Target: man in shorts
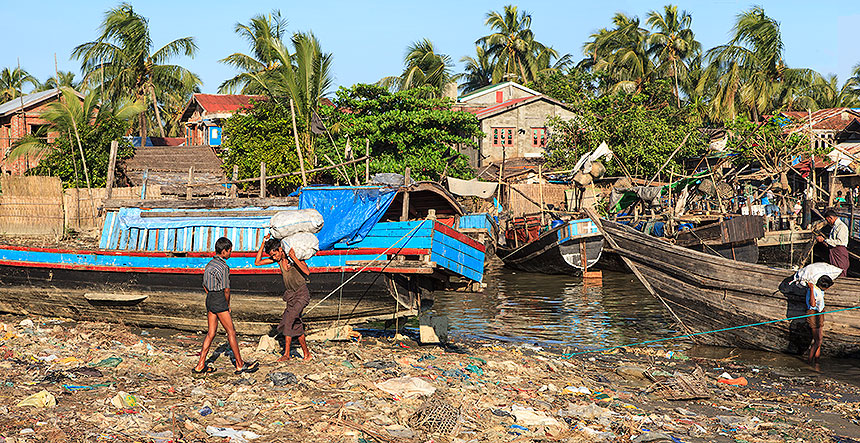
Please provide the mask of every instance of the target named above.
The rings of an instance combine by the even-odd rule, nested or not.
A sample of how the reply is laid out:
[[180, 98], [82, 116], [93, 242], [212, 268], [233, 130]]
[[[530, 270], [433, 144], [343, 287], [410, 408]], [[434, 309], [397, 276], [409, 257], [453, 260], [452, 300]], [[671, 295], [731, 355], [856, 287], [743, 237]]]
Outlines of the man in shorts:
[[816, 284], [809, 282], [806, 299], [807, 307], [807, 321], [812, 331], [812, 343], [809, 351], [808, 360], [810, 364], [817, 364], [820, 358], [820, 350], [823, 337], [823, 326], [824, 318], [822, 313], [824, 308], [824, 291], [832, 286], [833, 282], [829, 276], [823, 275], [818, 280]]

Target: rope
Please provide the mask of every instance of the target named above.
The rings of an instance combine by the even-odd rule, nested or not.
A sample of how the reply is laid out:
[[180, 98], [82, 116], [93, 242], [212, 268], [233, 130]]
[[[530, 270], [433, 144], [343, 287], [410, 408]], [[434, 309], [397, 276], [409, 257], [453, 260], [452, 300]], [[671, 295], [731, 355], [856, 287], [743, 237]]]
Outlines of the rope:
[[860, 309], [860, 305], [855, 307], [845, 308], [836, 310], [779, 319], [731, 327], [708, 331], [699, 332], [664, 338], [632, 343], [625, 345], [621, 345], [584, 351], [573, 353], [568, 353], [562, 354], [562, 358], [570, 358], [574, 356], [591, 353], [608, 351], [621, 348], [650, 344], [672, 340], [680, 338], [687, 338], [695, 336], [728, 331], [763, 325], [785, 321], [800, 319], [820, 315]]
[[[419, 228], [424, 225], [425, 219], [406, 234], [400, 238], [378, 255], [366, 265], [341, 284], [308, 310], [304, 311], [306, 313], [310, 312], [324, 302], [328, 298], [368, 268], [374, 262], [380, 257], [387, 254], [387, 252], [394, 248], [400, 241], [414, 233]], [[404, 245], [400, 247], [401, 251], [405, 246], [405, 242]], [[388, 263], [384, 266], [387, 267]]]

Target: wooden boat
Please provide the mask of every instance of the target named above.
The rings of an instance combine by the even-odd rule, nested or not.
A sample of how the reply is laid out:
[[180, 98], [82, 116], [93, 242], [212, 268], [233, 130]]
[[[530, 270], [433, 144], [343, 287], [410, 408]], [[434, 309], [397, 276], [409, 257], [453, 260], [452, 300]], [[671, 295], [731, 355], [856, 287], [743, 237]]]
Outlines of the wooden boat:
[[[498, 247], [496, 253], [506, 266], [526, 272], [534, 272], [550, 274], [563, 274], [579, 276], [600, 259], [603, 246], [603, 239], [598, 229], [590, 219], [581, 219], [564, 222], [520, 246], [511, 248]], [[525, 225], [526, 233], [530, 226]]]
[[[792, 271], [736, 261], [674, 245], [613, 222], [601, 221], [602, 228], [612, 249], [626, 261], [643, 284], [655, 295], [663, 299], [688, 332], [702, 332], [804, 315], [806, 311], [804, 294], [787, 290], [787, 284], [793, 276]], [[790, 321], [779, 321], [765, 325], [697, 336], [695, 340], [714, 345], [747, 348], [778, 352], [803, 353], [811, 341], [811, 332], [804, 318]], [[826, 315], [822, 353], [832, 356], [860, 356], [860, 318], [855, 311], [843, 311]], [[826, 312], [858, 306], [860, 302], [860, 280], [851, 278], [839, 278], [826, 293]]]
[[759, 252], [757, 240], [765, 235], [763, 216], [744, 216], [737, 216], [714, 223], [707, 224], [678, 232], [675, 241], [676, 245], [720, 256], [741, 262], [756, 263], [759, 258]]
[[[204, 296], [201, 285], [203, 267], [212, 258], [215, 240], [223, 235], [233, 240], [234, 252], [228, 263], [231, 268], [231, 309], [240, 333], [268, 333], [278, 322], [283, 309], [283, 283], [277, 266], [253, 267], [255, 253], [267, 230], [265, 223], [279, 206], [255, 207], [236, 199], [216, 209], [199, 209], [203, 202], [193, 201], [178, 209], [178, 201], [146, 202], [147, 208], [131, 208], [109, 204], [99, 247], [79, 249], [41, 248], [8, 245], [0, 246], [0, 311], [121, 322], [129, 324], [205, 331]], [[377, 222], [357, 242], [340, 242], [309, 259], [311, 300], [303, 318], [312, 326], [331, 326], [417, 315], [424, 297], [425, 302], [453, 276], [478, 282], [483, 278], [484, 246], [434, 219], [399, 222]], [[127, 223], [133, 215], [138, 216], [136, 225]]]
[[758, 263], [763, 264], [780, 267], [791, 266], [799, 264], [808, 259], [809, 248], [814, 236], [811, 230], [794, 230], [789, 229], [783, 230], [767, 231], [764, 236], [757, 241], [759, 252], [759, 259]]

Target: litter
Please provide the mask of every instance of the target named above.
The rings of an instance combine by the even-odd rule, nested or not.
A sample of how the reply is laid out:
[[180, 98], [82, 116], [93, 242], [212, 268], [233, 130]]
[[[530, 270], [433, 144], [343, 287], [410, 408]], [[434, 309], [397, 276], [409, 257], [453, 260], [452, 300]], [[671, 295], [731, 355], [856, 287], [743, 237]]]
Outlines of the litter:
[[241, 431], [230, 428], [223, 428], [212, 426], [206, 426], [206, 432], [209, 436], [216, 437], [224, 437], [229, 438], [230, 443], [248, 443], [249, 440], [253, 440], [261, 437], [262, 436], [251, 431]]
[[46, 390], [43, 390], [24, 399], [17, 404], [18, 407], [30, 406], [40, 408], [49, 408], [57, 406], [56, 397], [52, 394]]
[[412, 398], [424, 395], [431, 395], [437, 390], [432, 384], [422, 378], [405, 376], [391, 379], [375, 384], [377, 388], [385, 392], [405, 399]]

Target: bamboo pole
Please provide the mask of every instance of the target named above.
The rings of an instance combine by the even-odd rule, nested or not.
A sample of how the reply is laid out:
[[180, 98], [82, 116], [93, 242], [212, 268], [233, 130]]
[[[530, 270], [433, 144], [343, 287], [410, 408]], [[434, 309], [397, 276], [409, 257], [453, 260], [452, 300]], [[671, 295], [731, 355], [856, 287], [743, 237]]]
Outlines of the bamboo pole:
[[[237, 184], [233, 183], [231, 183], [229, 193], [231, 198], [237, 198], [238, 193]], [[232, 176], [232, 181], [234, 181], [235, 182], [238, 178], [239, 169], [238, 165], [234, 165], [233, 167]]]
[[265, 162], [260, 162], [260, 173], [259, 182], [260, 186], [259, 197], [262, 198], [266, 198], [266, 166]]
[[544, 208], [545, 201], [544, 198], [543, 175], [542, 174], [542, 165], [538, 165], [539, 194], [540, 202], [540, 215], [541, 225], [545, 225]]
[[193, 166], [190, 166], [188, 172], [187, 184], [186, 189], [186, 200], [190, 200], [193, 196], [192, 187], [190, 186], [193, 182]]
[[115, 177], [115, 173], [116, 159], [118, 151], [118, 141], [112, 140], [110, 146], [110, 153], [108, 169], [106, 179], [106, 190], [105, 199], [110, 199], [112, 195], [112, 190], [114, 185]]
[[408, 191], [410, 184], [410, 174], [411, 170], [408, 166], [405, 171], [404, 180], [404, 189], [402, 197], [402, 206], [401, 221], [407, 221], [409, 217], [408, 211], [409, 209], [409, 191]]
[[369, 184], [369, 172], [370, 158], [370, 154], [369, 139], [366, 139], [366, 141], [365, 158], [367, 159], [365, 162], [365, 184]]
[[299, 140], [297, 130], [293, 100], [291, 97], [290, 102], [290, 106], [292, 119], [292, 123], [296, 148], [298, 154], [303, 186], [307, 187], [307, 180], [304, 166], [303, 155], [299, 144]]
[[[207, 186], [229, 184], [234, 184], [250, 182], [257, 182], [260, 178], [252, 178], [248, 179], [200, 183], [194, 183], [193, 186]], [[267, 179], [277, 179], [297, 175], [301, 173], [297, 171], [289, 173], [267, 176]], [[335, 166], [342, 166], [365, 161], [365, 157], [360, 158], [341, 163]], [[323, 171], [333, 169], [333, 166], [326, 166], [328, 167], [323, 167], [307, 170], [304, 172], [310, 173]]]

